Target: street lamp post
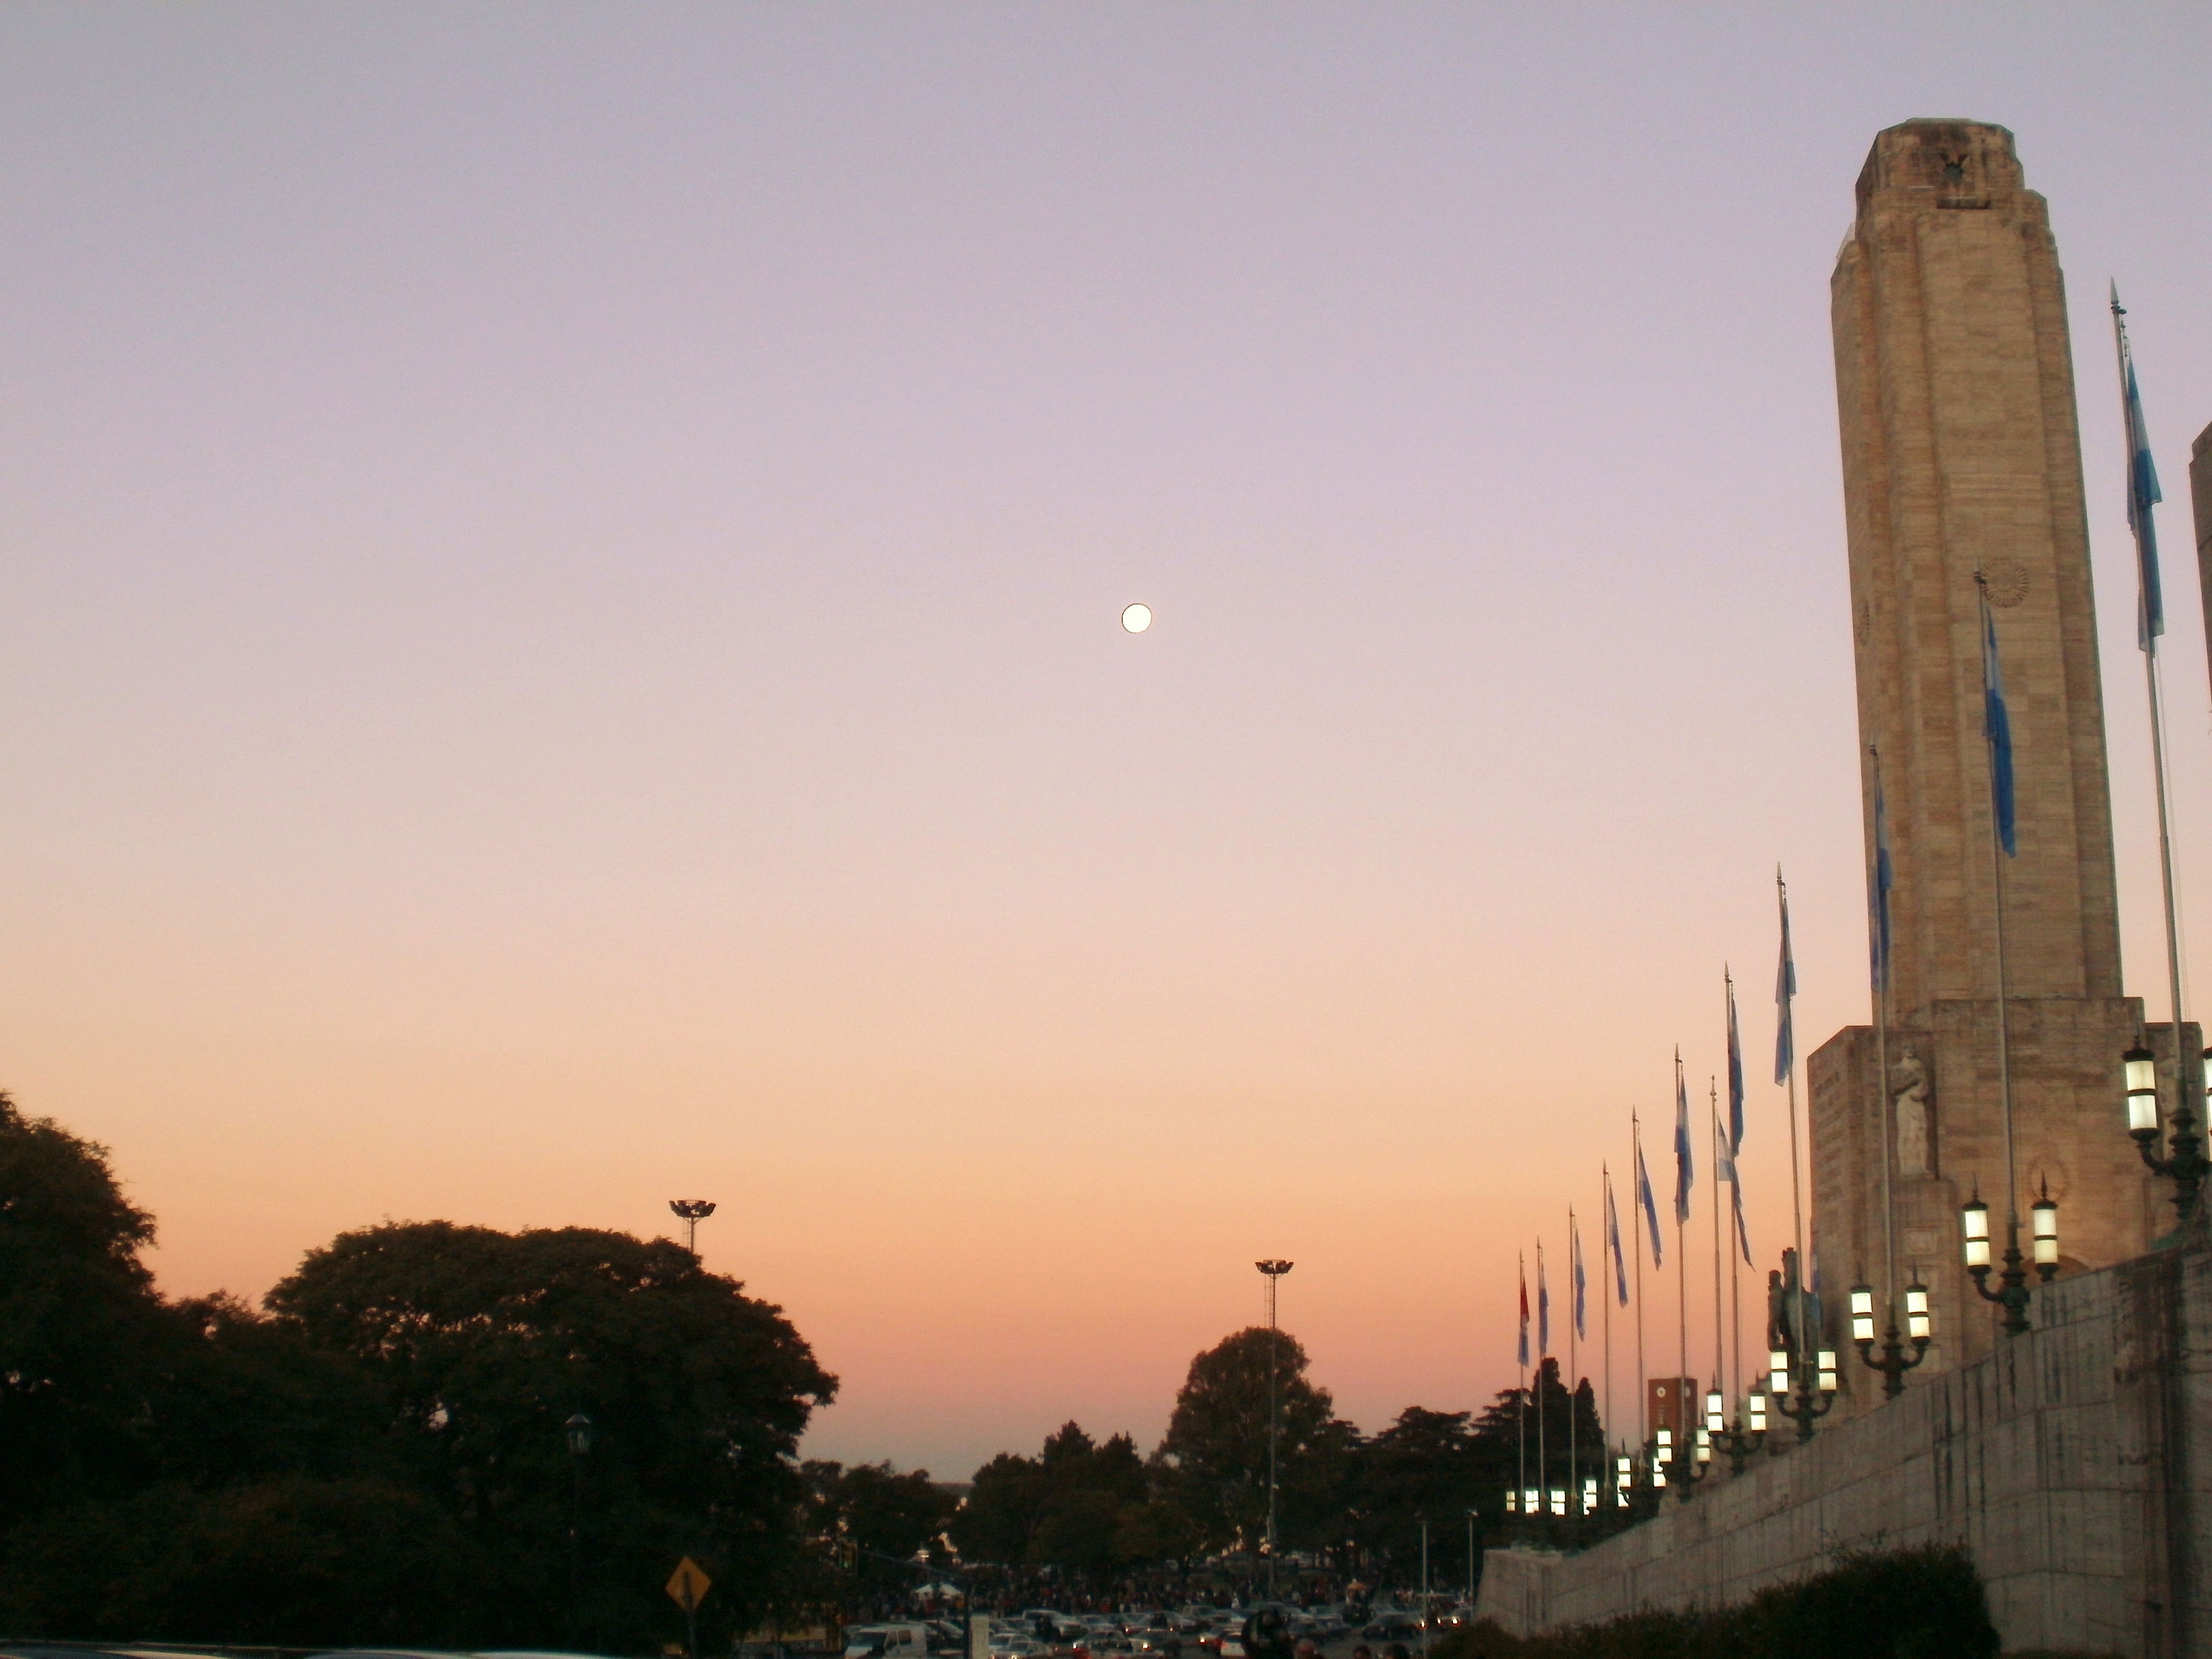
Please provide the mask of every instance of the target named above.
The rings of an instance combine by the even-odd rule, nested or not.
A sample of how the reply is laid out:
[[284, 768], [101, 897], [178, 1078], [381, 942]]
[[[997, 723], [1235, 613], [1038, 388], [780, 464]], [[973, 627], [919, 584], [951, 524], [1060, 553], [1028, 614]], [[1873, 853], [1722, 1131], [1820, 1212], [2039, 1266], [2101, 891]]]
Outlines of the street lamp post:
[[1422, 1644], [1425, 1656], [1430, 1650], [1434, 1610], [1431, 1589], [1429, 1548], [1429, 1521], [1425, 1514], [1419, 1516], [1421, 1547]]
[[1277, 1337], [1277, 1297], [1279, 1279], [1291, 1271], [1294, 1264], [1288, 1260], [1267, 1259], [1255, 1263], [1264, 1278], [1268, 1333], [1269, 1389], [1267, 1506], [1265, 1546], [1267, 1559], [1267, 1575], [1270, 1596], [1273, 1596], [1277, 1585], [1277, 1522], [1279, 1413], [1278, 1396], [1279, 1346]]
[[[572, 1510], [569, 1533], [570, 1558], [570, 1591], [572, 1625], [579, 1623], [574, 1615], [581, 1589], [580, 1553], [580, 1519], [585, 1467], [593, 1438], [593, 1423], [581, 1410], [574, 1413], [563, 1425], [564, 1436], [572, 1466]], [[580, 1630], [574, 1633], [580, 1639]]]
[[[2207, 1159], [2198, 1120], [2187, 1103], [2191, 1091], [2185, 1080], [2177, 1092], [2177, 1108], [2172, 1116], [2168, 1155], [2161, 1156], [2154, 1150], [2160, 1128], [2154, 1055], [2147, 1048], [2136, 1047], [2124, 1055], [2129, 1129], [2147, 1166], [2156, 1175], [2173, 1180], [2175, 1189], [2172, 1200], [2181, 1222], [2189, 1219], [2206, 1176], [2212, 1174], [2212, 1160]], [[2205, 1050], [2205, 1058], [2212, 1058], [2212, 1049]]]
[[686, 1249], [696, 1256], [696, 1227], [699, 1221], [711, 1216], [718, 1207], [715, 1202], [703, 1200], [678, 1200], [670, 1201], [671, 1211], [686, 1223]]
[[1719, 1390], [1708, 1390], [1705, 1400], [1705, 1422], [1708, 1441], [1714, 1450], [1729, 1456], [1732, 1477], [1743, 1473], [1750, 1455], [1765, 1443], [1768, 1430], [1767, 1397], [1754, 1391], [1739, 1408], [1736, 1422], [1732, 1428], [1725, 1423], [1723, 1397]]
[[1478, 1510], [1470, 1507], [1466, 1513], [1468, 1527], [1468, 1589], [1467, 1595], [1470, 1621], [1474, 1606], [1478, 1583], [1475, 1549], [1475, 1527]]
[[1883, 1336], [1881, 1360], [1874, 1357], [1875, 1340], [1874, 1291], [1863, 1282], [1852, 1287], [1850, 1293], [1852, 1339], [1863, 1362], [1883, 1375], [1885, 1397], [1893, 1398], [1904, 1392], [1903, 1374], [1923, 1362], [1933, 1330], [1927, 1290], [1915, 1273], [1915, 1278], [1905, 1291], [1907, 1333], [1912, 1352], [1907, 1357], [1896, 1325], [1893, 1303], [1887, 1307], [1888, 1319]]
[[1786, 1349], [1770, 1350], [1769, 1398], [1772, 1410], [1796, 1423], [1799, 1443], [1808, 1443], [1814, 1437], [1814, 1422], [1832, 1410], [1838, 1385], [1834, 1351], [1824, 1349], [1802, 1351], [1794, 1356]]
[[[2019, 1334], [2031, 1328], [2027, 1311], [2030, 1297], [2024, 1256], [2019, 1248], [2016, 1210], [2008, 1219], [2008, 1242], [1997, 1291], [1990, 1291], [1987, 1282], [1992, 1270], [1988, 1206], [1977, 1192], [1961, 1211], [1965, 1262], [1977, 1292], [1982, 1298], [2003, 1308], [2001, 1328], [2009, 1334]], [[2057, 1204], [2048, 1195], [2047, 1184], [2039, 1200], [2033, 1206], [2034, 1266], [2039, 1278], [2048, 1283], [2057, 1272]]]

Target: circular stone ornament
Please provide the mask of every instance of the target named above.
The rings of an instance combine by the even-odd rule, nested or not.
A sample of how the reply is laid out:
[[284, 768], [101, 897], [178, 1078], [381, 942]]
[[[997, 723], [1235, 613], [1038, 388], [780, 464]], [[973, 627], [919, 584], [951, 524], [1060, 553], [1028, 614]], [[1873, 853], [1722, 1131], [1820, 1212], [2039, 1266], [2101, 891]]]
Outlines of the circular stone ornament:
[[2027, 568], [2014, 560], [1997, 560], [1990, 562], [1983, 571], [1984, 586], [1990, 604], [2000, 608], [2009, 608], [2021, 604], [2027, 593], [2030, 580]]

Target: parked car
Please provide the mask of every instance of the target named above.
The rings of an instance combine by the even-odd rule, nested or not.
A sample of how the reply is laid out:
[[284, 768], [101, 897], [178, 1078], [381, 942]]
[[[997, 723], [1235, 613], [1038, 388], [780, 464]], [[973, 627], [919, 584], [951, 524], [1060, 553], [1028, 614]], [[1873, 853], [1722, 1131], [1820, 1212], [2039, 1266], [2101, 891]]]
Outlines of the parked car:
[[931, 1650], [931, 1633], [927, 1626], [917, 1623], [849, 1626], [845, 1633], [844, 1659], [927, 1659]]

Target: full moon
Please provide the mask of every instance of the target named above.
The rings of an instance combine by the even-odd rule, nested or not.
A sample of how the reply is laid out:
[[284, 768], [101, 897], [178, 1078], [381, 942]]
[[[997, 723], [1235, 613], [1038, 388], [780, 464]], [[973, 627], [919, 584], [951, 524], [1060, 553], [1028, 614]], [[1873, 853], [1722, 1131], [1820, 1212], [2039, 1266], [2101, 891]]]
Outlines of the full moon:
[[1121, 621], [1125, 629], [1133, 634], [1143, 633], [1152, 625], [1152, 613], [1149, 605], [1138, 603], [1127, 605], [1121, 613]]

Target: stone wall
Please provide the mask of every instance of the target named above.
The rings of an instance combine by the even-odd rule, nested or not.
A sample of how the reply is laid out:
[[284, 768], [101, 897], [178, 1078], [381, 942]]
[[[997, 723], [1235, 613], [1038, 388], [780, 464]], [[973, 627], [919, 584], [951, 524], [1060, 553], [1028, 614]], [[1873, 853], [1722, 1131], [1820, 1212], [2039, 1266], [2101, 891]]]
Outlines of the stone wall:
[[1987, 1359], [1934, 1377], [1910, 1378], [1903, 1397], [1863, 1416], [1824, 1426], [1811, 1444], [1757, 1457], [1742, 1477], [1715, 1474], [1684, 1504], [1668, 1494], [1661, 1516], [1579, 1555], [1498, 1549], [1486, 1553], [1479, 1611], [1522, 1635], [1645, 1609], [1729, 1605], [1832, 1565], [1841, 1551], [1940, 1543], [1966, 1545], [1983, 1575], [2006, 1648], [2078, 1648], [2146, 1659], [2212, 1654], [2212, 1603], [2204, 1578], [2212, 1559], [2212, 1241], [2202, 1208], [2184, 1244], [2038, 1291], [2032, 1333], [2002, 1342]]

